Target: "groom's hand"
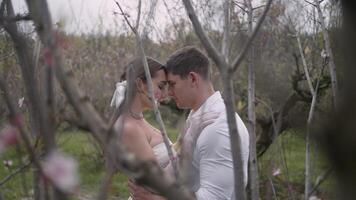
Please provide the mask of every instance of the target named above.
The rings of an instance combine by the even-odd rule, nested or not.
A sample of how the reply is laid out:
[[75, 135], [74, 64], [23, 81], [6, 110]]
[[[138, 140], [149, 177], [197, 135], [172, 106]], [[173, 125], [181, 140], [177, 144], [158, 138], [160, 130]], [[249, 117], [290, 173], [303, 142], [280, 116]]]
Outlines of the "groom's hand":
[[197, 116], [192, 117], [190, 121], [191, 121], [191, 124], [189, 128], [190, 130], [188, 131], [194, 134], [200, 134], [201, 131], [207, 126], [215, 122], [215, 121], [220, 115], [220, 113], [216, 112], [206, 112], [208, 113], [203, 113]]

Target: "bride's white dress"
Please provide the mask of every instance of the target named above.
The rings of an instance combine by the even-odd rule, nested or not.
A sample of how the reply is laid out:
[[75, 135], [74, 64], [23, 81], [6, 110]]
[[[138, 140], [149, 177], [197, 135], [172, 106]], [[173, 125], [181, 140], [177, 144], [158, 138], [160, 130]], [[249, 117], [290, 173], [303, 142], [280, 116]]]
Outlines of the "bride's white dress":
[[[157, 161], [160, 167], [164, 169], [171, 166], [170, 164], [170, 160], [168, 152], [166, 147], [164, 143], [163, 142], [158, 144], [153, 147], [152, 148]], [[130, 196], [128, 200], [132, 200], [132, 198]]]

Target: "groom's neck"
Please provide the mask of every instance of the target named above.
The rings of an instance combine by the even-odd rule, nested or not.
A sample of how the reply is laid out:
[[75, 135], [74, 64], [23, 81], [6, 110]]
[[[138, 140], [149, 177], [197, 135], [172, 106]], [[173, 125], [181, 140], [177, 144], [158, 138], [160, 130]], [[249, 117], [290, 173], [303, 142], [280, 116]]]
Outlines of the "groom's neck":
[[211, 96], [215, 93], [215, 91], [211, 83], [208, 83], [203, 85], [197, 90], [196, 99], [196, 100], [192, 107], [193, 112], [194, 111], [198, 110], [205, 101]]

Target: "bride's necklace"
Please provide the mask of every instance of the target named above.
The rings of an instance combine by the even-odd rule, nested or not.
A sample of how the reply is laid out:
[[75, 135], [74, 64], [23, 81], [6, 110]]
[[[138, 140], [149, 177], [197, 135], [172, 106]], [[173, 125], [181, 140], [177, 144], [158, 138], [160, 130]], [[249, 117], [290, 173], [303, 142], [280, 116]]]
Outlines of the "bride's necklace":
[[135, 113], [130, 110], [129, 111], [129, 112], [132, 118], [139, 120], [140, 120], [144, 118], [143, 113]]

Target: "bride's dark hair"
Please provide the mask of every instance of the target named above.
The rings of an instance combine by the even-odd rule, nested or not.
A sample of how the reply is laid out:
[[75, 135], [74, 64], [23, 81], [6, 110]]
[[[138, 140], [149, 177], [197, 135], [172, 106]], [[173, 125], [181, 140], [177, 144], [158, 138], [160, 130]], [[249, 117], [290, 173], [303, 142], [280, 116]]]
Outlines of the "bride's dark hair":
[[[147, 83], [147, 81], [143, 64], [142, 59], [141, 57], [135, 57], [124, 67], [124, 71], [120, 77], [120, 81], [125, 81], [126, 79], [127, 83], [126, 94], [124, 100], [120, 105], [118, 109], [116, 109], [111, 118], [111, 122], [115, 122], [118, 118], [129, 106], [133, 97], [134, 97], [137, 91], [137, 88], [135, 83], [138, 78], [142, 80], [143, 83]], [[165, 65], [162, 64], [158, 61], [150, 57], [146, 57], [146, 58], [150, 72], [151, 78], [155, 78], [157, 73], [159, 70], [163, 70], [167, 75], [167, 71]]]
[[[144, 68], [141, 57], [137, 57], [132, 59], [131, 60], [124, 68], [124, 71], [120, 78], [121, 81], [126, 80], [128, 79], [126, 75], [128, 74], [126, 74], [128, 70], [132, 70], [132, 76], [133, 80], [137, 80], [135, 79], [140, 78], [145, 84], [147, 81], [145, 74]], [[156, 72], [162, 69], [167, 73], [165, 65], [162, 64], [158, 61], [150, 57], [146, 57], [148, 65], [150, 72], [151, 77], [154, 78], [156, 74]]]

